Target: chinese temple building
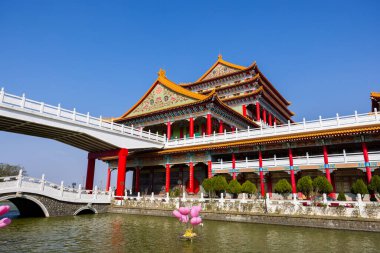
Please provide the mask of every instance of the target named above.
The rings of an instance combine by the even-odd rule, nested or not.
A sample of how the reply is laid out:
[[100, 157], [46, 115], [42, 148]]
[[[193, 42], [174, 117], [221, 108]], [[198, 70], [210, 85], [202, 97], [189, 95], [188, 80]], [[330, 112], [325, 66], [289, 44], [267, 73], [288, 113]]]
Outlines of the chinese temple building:
[[[168, 79], [164, 70], [158, 71], [158, 77], [136, 104], [120, 117], [113, 119], [114, 122], [133, 127], [137, 131], [146, 131], [153, 135], [165, 135], [167, 140], [165, 146], [158, 150], [142, 150], [129, 153], [125, 170], [133, 172], [133, 192], [163, 194], [170, 191], [173, 187], [185, 185], [188, 194], [197, 194], [204, 179], [220, 174], [242, 182], [249, 180], [256, 184], [261, 194], [269, 193], [271, 197], [274, 186], [280, 179], [287, 179], [291, 183], [293, 194], [297, 194], [296, 183], [301, 176], [325, 176], [333, 186], [335, 192], [349, 192], [353, 182], [360, 178], [369, 183], [373, 174], [379, 174], [380, 158], [380, 123], [378, 113], [380, 102], [380, 93], [371, 92], [372, 113], [354, 115], [349, 118], [320, 119], [312, 122], [295, 123], [292, 119], [294, 113], [288, 109], [290, 104], [260, 70], [255, 62], [246, 68], [226, 61], [219, 55], [217, 61], [200, 77], [195, 82], [177, 84]], [[105, 155], [97, 158], [109, 163], [107, 189], [109, 188], [112, 171], [120, 167], [117, 156]], [[367, 120], [371, 123], [360, 124], [361, 120]]]

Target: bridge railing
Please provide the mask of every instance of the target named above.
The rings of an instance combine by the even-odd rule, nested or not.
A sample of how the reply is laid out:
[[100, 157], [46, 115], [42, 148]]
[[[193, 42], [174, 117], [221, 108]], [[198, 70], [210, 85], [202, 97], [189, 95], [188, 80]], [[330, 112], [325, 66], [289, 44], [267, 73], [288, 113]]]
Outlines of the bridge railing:
[[59, 184], [54, 183], [46, 180], [44, 175], [40, 178], [35, 178], [23, 175], [21, 170], [18, 176], [0, 177], [0, 193], [13, 192], [26, 192], [38, 194], [54, 198], [59, 200], [72, 202], [89, 203], [106, 203], [110, 202], [112, 197], [112, 193], [107, 191], [102, 191], [97, 188], [97, 186], [92, 190], [88, 190], [82, 189], [82, 186], [80, 185], [76, 188], [65, 186], [63, 181]]
[[[344, 151], [340, 154], [328, 154], [329, 164], [337, 164], [360, 163], [364, 163], [363, 153], [347, 153]], [[307, 152], [305, 156], [293, 156], [293, 166], [310, 165], [317, 165], [324, 166], [324, 155], [309, 156]], [[283, 167], [289, 166], [289, 157], [275, 157], [267, 158], [262, 160], [263, 166], [265, 168], [270, 167], [285, 166]], [[259, 169], [259, 159], [250, 159], [246, 158], [245, 160], [237, 160], [235, 163], [235, 168], [238, 169]], [[213, 171], [232, 169], [232, 162], [220, 160], [219, 162], [213, 162], [212, 167]], [[371, 162], [380, 162], [380, 151], [375, 151], [371, 152], [368, 152], [369, 158]]]
[[192, 138], [183, 138], [167, 140], [165, 147], [167, 148], [185, 146], [215, 143], [228, 141], [250, 139], [295, 133], [315, 131], [316, 130], [320, 130], [333, 129], [350, 126], [356, 126], [372, 124], [380, 122], [380, 116], [376, 109], [373, 113], [369, 113], [359, 114], [355, 111], [354, 115], [342, 116], [337, 115], [333, 118], [326, 118], [324, 119], [320, 116], [318, 120], [306, 121], [304, 118], [302, 122], [290, 123], [289, 120], [287, 124], [276, 126], [278, 125], [270, 126], [261, 123], [260, 128], [250, 129], [249, 127], [244, 130], [236, 130], [232, 132], [216, 133], [215, 132], [210, 136], [202, 135], [204, 136], [196, 136]]
[[38, 114], [50, 118], [56, 118], [66, 121], [71, 121], [83, 125], [91, 127], [99, 128], [103, 130], [130, 136], [136, 137], [136, 138], [148, 140], [164, 144], [165, 140], [165, 137], [156, 133], [152, 133], [149, 131], [145, 131], [121, 124], [115, 123], [111, 120], [106, 120], [101, 117], [93, 117], [88, 113], [86, 114], [78, 113], [75, 108], [73, 110], [63, 109], [60, 105], [56, 106], [51, 105], [25, 98], [25, 94], [18, 96], [11, 94], [5, 92], [3, 87], [0, 91], [0, 106], [5, 105], [25, 111]]

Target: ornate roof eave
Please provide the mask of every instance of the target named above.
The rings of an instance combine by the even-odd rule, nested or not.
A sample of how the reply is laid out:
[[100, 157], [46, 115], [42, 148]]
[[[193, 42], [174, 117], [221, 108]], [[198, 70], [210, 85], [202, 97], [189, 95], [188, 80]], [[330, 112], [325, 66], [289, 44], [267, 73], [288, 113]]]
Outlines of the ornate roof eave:
[[184, 87], [189, 87], [203, 83], [208, 82], [209, 82], [224, 78], [231, 76], [238, 75], [243, 73], [252, 69], [256, 66], [256, 62], [253, 62], [250, 66], [246, 67], [243, 69], [235, 72], [229, 73], [212, 78], [205, 80], [198, 81], [191, 83], [187, 83], [179, 84]]
[[380, 100], [380, 92], [371, 92], [370, 94], [370, 98], [374, 100]]
[[283, 143], [306, 140], [336, 137], [351, 135], [355, 135], [372, 133], [376, 133], [380, 132], [380, 125], [369, 127], [365, 126], [359, 127], [350, 127], [342, 129], [330, 130], [325, 130], [303, 133], [290, 134], [279, 136], [273, 136], [258, 138], [251, 140], [232, 141], [220, 143], [198, 145], [198, 146], [183, 147], [166, 149], [159, 151], [150, 152], [150, 154], [161, 155], [189, 152], [195, 152], [209, 150], [215, 150], [220, 149], [233, 148], [245, 146], [260, 145], [276, 143]]
[[[256, 75], [248, 80], [242, 82], [236, 83], [226, 86], [215, 88], [216, 91], [221, 91], [223, 90], [232, 88], [248, 84], [250, 84], [250, 83], [258, 80], [260, 76], [261, 75], [257, 74]], [[208, 94], [209, 91], [205, 91], [207, 92], [201, 92], [201, 94]]]
[[133, 106], [125, 113], [121, 116], [113, 120], [116, 122], [122, 121], [128, 118], [127, 116], [138, 106], [139, 106], [155, 87], [159, 83], [165, 86], [169, 89], [182, 95], [199, 101], [207, 99], [209, 95], [204, 95], [197, 93], [193, 92], [178, 85], [166, 78], [165, 71], [161, 69], [158, 73], [158, 77], [156, 80], [144, 95], [140, 98], [138, 102]]

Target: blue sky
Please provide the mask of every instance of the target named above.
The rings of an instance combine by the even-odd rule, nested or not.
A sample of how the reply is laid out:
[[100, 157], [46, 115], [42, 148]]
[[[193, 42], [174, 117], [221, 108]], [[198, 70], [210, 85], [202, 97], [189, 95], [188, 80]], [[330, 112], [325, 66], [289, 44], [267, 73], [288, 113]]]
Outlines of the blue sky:
[[[257, 60], [259, 67], [276, 88], [292, 103], [291, 109], [296, 113], [295, 120], [314, 119], [320, 116], [333, 116], [338, 112], [342, 115], [352, 114], [354, 110], [365, 113], [370, 110], [369, 91], [380, 91], [380, 30], [380, 1], [207, 1], [31, 1], [1, 0], [0, 5], [0, 85], [13, 94], [25, 93], [29, 98], [51, 104], [61, 103], [64, 108], [75, 108], [80, 112], [89, 112], [96, 116], [120, 116], [140, 98], [156, 78], [159, 68], [166, 69], [168, 78], [176, 82], [193, 82], [210, 67], [221, 53], [224, 59], [240, 65], [248, 65]], [[44, 172], [51, 181], [82, 182], [86, 171], [86, 152], [49, 140], [0, 132], [0, 162], [19, 164], [25, 167], [31, 176], [38, 176]], [[97, 162], [95, 183], [104, 186], [107, 165]]]

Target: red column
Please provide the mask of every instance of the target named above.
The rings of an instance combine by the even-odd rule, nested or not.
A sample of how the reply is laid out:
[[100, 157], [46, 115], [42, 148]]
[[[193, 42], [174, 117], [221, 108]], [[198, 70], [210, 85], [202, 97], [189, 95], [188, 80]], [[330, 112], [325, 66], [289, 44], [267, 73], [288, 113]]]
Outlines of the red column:
[[220, 134], [224, 133], [224, 125], [222, 120], [220, 120], [219, 123], [219, 132]]
[[[232, 157], [232, 169], [235, 170], [236, 166], [236, 162], [235, 155], [233, 152]], [[236, 181], [236, 172], [233, 172], [232, 176], [234, 181], [235, 179]]]
[[259, 166], [260, 180], [261, 194], [264, 198], [265, 196], [265, 186], [263, 170], [262, 153], [263, 152], [259, 151]]
[[107, 174], [106, 189], [104, 189], [108, 192], [110, 187], [111, 175], [111, 168], [108, 168], [107, 173]]
[[169, 120], [167, 123], [167, 139], [170, 140], [171, 138], [171, 123]]
[[140, 192], [140, 168], [138, 167], [136, 167], [135, 172], [135, 191], [136, 193]]
[[256, 105], [256, 121], [260, 121], [261, 117], [260, 116], [260, 104], [257, 100]]
[[194, 137], [194, 121], [193, 117], [190, 117], [189, 122], [189, 137], [192, 138]]
[[212, 121], [211, 114], [207, 114], [207, 131], [206, 133], [209, 137], [212, 133]]
[[267, 109], [263, 108], [263, 122], [266, 123], [267, 123], [267, 115], [266, 110]]
[[166, 164], [166, 185], [165, 190], [167, 194], [170, 190], [170, 164]]
[[212, 176], [212, 161], [208, 161], [208, 178], [211, 178]]
[[247, 114], [247, 109], [245, 104], [243, 105], [242, 106], [242, 110], [243, 116], [245, 116], [246, 118]]
[[367, 179], [368, 185], [371, 181], [372, 177], [371, 167], [370, 169], [369, 165], [370, 167], [369, 162], [368, 151], [367, 146], [365, 142], [362, 142], [362, 147], [364, 159], [365, 163]]
[[[86, 180], [86, 190], [93, 190], [94, 175], [95, 165], [95, 158], [90, 158], [89, 156], [88, 161], [87, 171]], [[90, 152], [89, 155], [90, 157]]]
[[268, 119], [270, 127], [271, 126], [273, 126], [272, 115], [273, 114], [269, 113], [269, 119]]
[[189, 193], [192, 194], [194, 193], [194, 169], [193, 162], [190, 162], [189, 165]]
[[128, 153], [128, 150], [123, 148], [119, 150], [118, 155], [118, 166], [117, 179], [116, 192], [116, 196], [124, 196], [125, 192], [125, 187], [126, 169], [126, 165]]
[[[325, 169], [326, 177], [328, 181], [333, 187], [333, 191], [335, 191], [335, 187], [333, 183], [334, 183], [331, 178], [331, 172], [329, 167], [328, 152], [327, 147], [325, 146], [323, 146], [324, 164]], [[335, 198], [335, 192], [331, 192], [333, 193], [329, 194], [330, 197]]]
[[289, 160], [290, 172], [291, 180], [292, 192], [294, 195], [297, 191], [296, 190], [296, 185], [294, 172], [293, 161], [292, 149], [289, 148]]

